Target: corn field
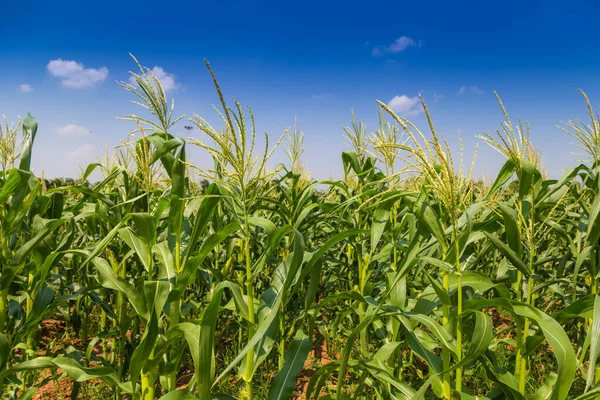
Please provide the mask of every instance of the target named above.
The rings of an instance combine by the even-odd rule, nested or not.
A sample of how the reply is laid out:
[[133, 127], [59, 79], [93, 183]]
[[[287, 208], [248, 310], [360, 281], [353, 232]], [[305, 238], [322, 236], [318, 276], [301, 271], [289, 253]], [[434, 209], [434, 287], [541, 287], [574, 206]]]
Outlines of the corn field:
[[[582, 91], [590, 121], [570, 121], [560, 126], [570, 136], [583, 161], [558, 179], [547, 179], [538, 153], [529, 139], [529, 126], [511, 120], [498, 96], [500, 125], [497, 131], [478, 138], [506, 157], [498, 175], [489, 182], [473, 177], [475, 157], [453, 154], [422, 101], [429, 127], [426, 133], [379, 101], [379, 124], [373, 134], [358, 120], [343, 129], [350, 148], [341, 154], [344, 175], [340, 180], [316, 181], [306, 171], [302, 162], [304, 136], [295, 125], [280, 136], [257, 137], [253, 112], [236, 102], [227, 103], [207, 62], [221, 104], [215, 110], [222, 122], [216, 128], [198, 114], [189, 119], [199, 134], [187, 140], [172, 135], [174, 125], [180, 121], [158, 78], [140, 64], [133, 83], [120, 82], [146, 116], [125, 115], [136, 130], [100, 162], [89, 164], [80, 179], [54, 184], [33, 174], [30, 167], [38, 123], [31, 115], [11, 125], [6, 119], [0, 130], [0, 386], [1, 399], [63, 398], [168, 400], [191, 399], [600, 399], [600, 297], [597, 293], [600, 268], [600, 120]], [[191, 145], [200, 147], [214, 167], [202, 170], [185, 157]], [[277, 148], [283, 148], [290, 161], [274, 167], [269, 160]], [[91, 183], [92, 173], [102, 177]]]

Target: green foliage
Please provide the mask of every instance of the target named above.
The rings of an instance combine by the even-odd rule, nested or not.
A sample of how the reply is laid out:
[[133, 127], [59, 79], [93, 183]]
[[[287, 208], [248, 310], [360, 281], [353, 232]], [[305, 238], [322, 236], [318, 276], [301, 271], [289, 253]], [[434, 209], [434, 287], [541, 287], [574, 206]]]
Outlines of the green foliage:
[[[342, 153], [343, 179], [315, 182], [302, 165], [304, 136], [295, 124], [285, 147], [290, 163], [269, 169], [269, 160], [285, 134], [271, 148], [266, 134], [264, 150], [258, 151], [254, 115], [236, 102], [229, 107], [209, 66], [219, 98], [222, 127], [216, 128], [196, 114], [191, 120], [209, 140], [193, 139], [214, 161], [214, 169], [202, 170], [190, 164], [185, 141], [172, 135], [174, 106], [152, 71], [137, 64], [141, 73], [131, 73], [136, 84], [122, 83], [149, 115], [124, 117], [135, 123], [134, 131], [112, 157], [88, 166], [80, 180], [41, 180], [29, 170], [37, 123], [29, 114], [22, 123], [23, 138], [17, 139], [21, 123], [0, 130], [0, 342], [0, 394], [7, 399], [28, 398], [56, 383], [63, 398], [166, 399], [286, 399], [290, 398], [381, 399], [457, 398], [520, 399], [593, 399], [600, 393], [600, 297], [598, 293], [600, 210], [598, 119], [587, 102], [592, 125], [570, 122], [564, 125], [586, 154], [586, 161], [557, 180], [547, 180], [525, 124], [514, 125], [500, 102], [506, 120], [496, 136], [484, 134], [483, 139], [508, 159], [490, 187], [472, 179], [472, 166], [464, 170], [462, 155], [454, 156], [423, 103], [431, 132], [427, 134], [380, 102], [378, 128], [372, 135], [354, 118], [351, 127], [344, 127], [351, 149]], [[94, 170], [102, 174], [100, 183], [87, 181]]]

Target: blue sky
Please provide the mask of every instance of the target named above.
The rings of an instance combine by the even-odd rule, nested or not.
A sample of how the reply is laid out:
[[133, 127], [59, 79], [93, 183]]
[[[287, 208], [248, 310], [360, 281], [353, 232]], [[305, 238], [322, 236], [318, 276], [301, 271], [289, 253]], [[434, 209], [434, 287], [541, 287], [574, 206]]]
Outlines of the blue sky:
[[[477, 142], [475, 135], [496, 130], [503, 118], [492, 92], [498, 91], [513, 118], [519, 116], [531, 123], [532, 141], [543, 154], [548, 172], [555, 177], [575, 162], [569, 137], [555, 127], [563, 120], [586, 117], [586, 107], [577, 89], [584, 88], [594, 104], [600, 104], [600, 27], [596, 21], [600, 6], [590, 1], [541, 1], [367, 2], [183, 1], [131, 3], [127, 2], [24, 1], [0, 3], [0, 112], [12, 120], [31, 112], [40, 123], [33, 161], [34, 170], [47, 176], [77, 176], [80, 166], [93, 161], [106, 145], [116, 146], [134, 126], [115, 117], [138, 111], [131, 95], [114, 82], [128, 79], [128, 71], [136, 67], [127, 53], [133, 53], [143, 64], [160, 72], [176, 102], [176, 114], [197, 114], [217, 122], [210, 105], [218, 101], [202, 59], [209, 59], [227, 97], [253, 106], [259, 130], [276, 137], [297, 118], [299, 127], [305, 134], [305, 164], [318, 179], [341, 172], [340, 152], [345, 149], [341, 125], [350, 123], [352, 108], [371, 131], [376, 127], [378, 99], [391, 104], [425, 130], [425, 117], [413, 103], [420, 93], [427, 102], [437, 128], [455, 145], [458, 131], [462, 132], [467, 158]], [[476, 173], [493, 175], [502, 163], [501, 157], [481, 143]], [[208, 156], [198, 150], [191, 153], [198, 164], [209, 165]], [[183, 122], [173, 132], [187, 138]], [[274, 160], [284, 160], [283, 151]]]

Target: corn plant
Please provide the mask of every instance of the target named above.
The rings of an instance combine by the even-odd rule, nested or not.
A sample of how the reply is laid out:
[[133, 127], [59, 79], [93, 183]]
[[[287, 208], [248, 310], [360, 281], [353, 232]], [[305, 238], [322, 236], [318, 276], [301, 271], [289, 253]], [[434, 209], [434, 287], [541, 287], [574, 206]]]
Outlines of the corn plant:
[[[133, 58], [138, 70], [129, 82], [119, 82], [143, 112], [122, 118], [133, 125], [118, 147], [84, 169], [78, 179], [44, 180], [30, 171], [37, 121], [31, 116], [0, 128], [0, 393], [3, 399], [31, 399], [39, 388], [69, 380], [63, 397], [86, 398], [88, 388], [103, 384], [101, 392], [113, 399], [288, 399], [292, 398], [379, 399], [477, 398], [500, 399], [595, 399], [600, 394], [600, 297], [598, 293], [600, 222], [600, 119], [583, 91], [589, 122], [573, 119], [559, 126], [574, 139], [582, 162], [555, 180], [546, 176], [541, 155], [531, 143], [528, 124], [512, 120], [498, 96], [504, 122], [495, 134], [482, 133], [478, 138], [505, 156], [505, 162], [491, 183], [473, 178], [473, 163], [464, 165], [461, 137], [455, 150], [437, 130], [426, 104], [422, 102], [429, 134], [379, 101], [377, 126], [372, 133], [353, 113], [350, 126], [341, 127], [350, 148], [341, 154], [342, 177], [318, 182], [303, 162], [305, 136], [295, 123], [274, 141], [258, 136], [254, 112], [226, 99], [208, 62], [219, 101], [216, 125], [195, 113], [189, 120], [201, 136], [186, 140], [175, 135], [180, 120], [158, 77]], [[214, 166], [206, 170], [195, 166], [187, 156], [189, 145], [198, 146]], [[273, 166], [272, 157], [283, 146], [288, 162]], [[100, 172], [99, 182], [91, 182], [94, 171]], [[60, 320], [62, 329], [46, 330]]]

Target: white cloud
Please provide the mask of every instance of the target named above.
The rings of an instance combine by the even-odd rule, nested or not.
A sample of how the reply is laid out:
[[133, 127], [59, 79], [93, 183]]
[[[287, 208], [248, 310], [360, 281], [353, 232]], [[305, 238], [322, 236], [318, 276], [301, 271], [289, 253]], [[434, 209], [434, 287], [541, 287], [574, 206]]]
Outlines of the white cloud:
[[70, 161], [82, 162], [86, 162], [91, 161], [94, 155], [95, 149], [93, 145], [88, 143], [84, 143], [77, 148], [73, 151], [65, 153], [66, 159]]
[[398, 53], [402, 52], [410, 47], [416, 46], [421, 47], [422, 45], [422, 41], [416, 42], [411, 38], [406, 36], [402, 36], [397, 38], [394, 42], [387, 46], [376, 46], [372, 51], [372, 55], [379, 56], [383, 54], [394, 53]]
[[[169, 91], [175, 89], [179, 87], [179, 85], [176, 81], [176, 77], [171, 73], [166, 72], [162, 67], [154, 66], [151, 71], [154, 75], [161, 83], [165, 91]], [[133, 77], [129, 77], [129, 84], [134, 85], [137, 83]]]
[[419, 105], [420, 101], [418, 96], [413, 97], [409, 97], [405, 95], [397, 95], [388, 102], [388, 106], [397, 113], [402, 116], [413, 116], [418, 114], [423, 111]]
[[475, 86], [463, 86], [459, 89], [458, 94], [470, 93], [481, 94], [485, 91], [481, 90], [478, 86], [474, 85]]
[[75, 61], [69, 60], [64, 60], [60, 59], [50, 61], [47, 66], [47, 70], [55, 77], [61, 78], [61, 84], [66, 87], [71, 88], [82, 88], [91, 87], [105, 80], [108, 75], [109, 71], [106, 67], [101, 67], [97, 69], [91, 68], [84, 68], [84, 65]]
[[22, 83], [24, 84], [20, 84], [18, 90], [22, 93], [28, 93], [33, 91], [34, 90], [32, 86], [26, 83]]
[[91, 131], [87, 128], [80, 125], [74, 124], [69, 124], [64, 126], [63, 126], [56, 129], [56, 133], [60, 135], [71, 136], [88, 136]]
[[331, 94], [327, 93], [323, 93], [319, 94], [313, 94], [312, 97], [314, 99], [320, 100], [327, 99], [331, 98], [332, 96]]
[[445, 97], [444, 95], [435, 91], [421, 89], [418, 94], [428, 103], [436, 104], [437, 103]]

